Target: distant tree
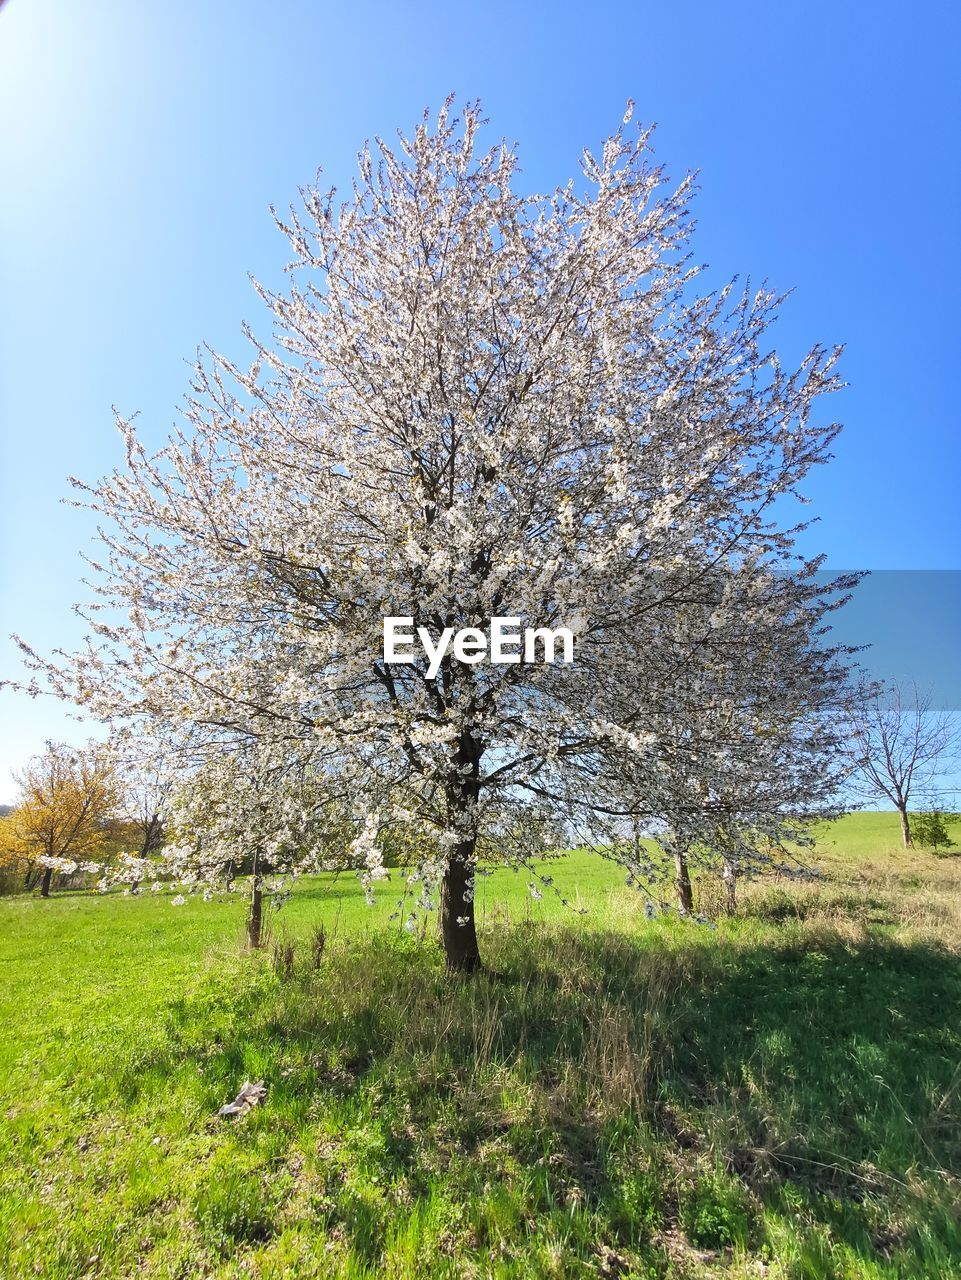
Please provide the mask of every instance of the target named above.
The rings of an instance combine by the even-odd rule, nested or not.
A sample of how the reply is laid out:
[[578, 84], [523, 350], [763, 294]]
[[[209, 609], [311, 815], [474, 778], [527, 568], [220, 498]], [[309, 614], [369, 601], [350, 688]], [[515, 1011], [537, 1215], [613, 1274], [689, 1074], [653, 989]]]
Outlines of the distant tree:
[[33, 861], [25, 857], [14, 816], [13, 806], [5, 806], [5, 812], [0, 815], [0, 893], [14, 892], [22, 885], [29, 889], [39, 877], [38, 869]]
[[171, 801], [178, 776], [178, 756], [169, 739], [162, 742], [122, 732], [111, 738], [110, 747], [116, 766], [118, 794], [115, 816], [109, 828], [117, 857], [107, 860], [100, 870], [104, 877], [100, 887], [104, 889], [119, 876], [134, 893], [138, 891], [144, 867], [160, 852], [166, 840]]
[[913, 845], [909, 814], [912, 798], [931, 793], [939, 777], [946, 773], [959, 742], [959, 725], [951, 714], [933, 707], [930, 694], [922, 694], [914, 684], [908, 688], [893, 682], [862, 694], [853, 703], [850, 725], [856, 772], [868, 796], [889, 801], [899, 813], [904, 848]]
[[128, 771], [122, 779], [121, 815], [129, 830], [136, 837], [137, 851], [141, 857], [150, 857], [163, 846], [171, 796], [175, 778], [153, 767], [144, 770]]
[[91, 858], [103, 852], [109, 842], [109, 822], [116, 812], [120, 789], [113, 757], [102, 744], [91, 743], [81, 748], [72, 748], [63, 743], [47, 742], [45, 751], [31, 759], [21, 773], [14, 775], [20, 791], [19, 800], [7, 821], [9, 825], [8, 839], [12, 848], [29, 863], [41, 869], [41, 897], [48, 897], [54, 871], [70, 874], [78, 868], [78, 860]]
[[140, 859], [150, 858], [160, 850], [166, 838], [172, 799], [176, 786], [187, 770], [190, 759], [188, 739], [168, 733], [162, 736], [145, 733], [143, 727], [115, 727], [109, 745], [116, 761], [120, 793], [117, 818], [123, 831], [126, 851]]
[[944, 813], [938, 809], [911, 815], [910, 824], [912, 839], [921, 847], [933, 849], [936, 853], [942, 849], [954, 848], [955, 842], [950, 838], [946, 823], [957, 820], [957, 815]]

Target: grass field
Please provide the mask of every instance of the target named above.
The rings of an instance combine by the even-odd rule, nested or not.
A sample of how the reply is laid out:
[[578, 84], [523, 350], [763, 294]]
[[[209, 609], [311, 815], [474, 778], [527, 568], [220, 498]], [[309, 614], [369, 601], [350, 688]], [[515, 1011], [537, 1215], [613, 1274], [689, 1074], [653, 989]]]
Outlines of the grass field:
[[[501, 870], [482, 885], [481, 940], [492, 973], [467, 982], [447, 978], [436, 941], [385, 927], [393, 896], [367, 909], [351, 877], [306, 882], [272, 922], [272, 945], [256, 956], [241, 950], [243, 904], [79, 894], [0, 900], [2, 1126], [0, 1130], [0, 1277], [95, 1277], [832, 1277], [865, 1280], [961, 1277], [961, 859], [900, 851], [894, 815], [855, 814], [823, 832], [819, 856], [827, 878], [811, 883], [762, 881], [746, 887], [741, 915], [708, 928], [670, 918], [648, 922], [614, 866], [576, 854], [550, 868], [563, 894], [589, 911], [575, 916], [550, 895], [532, 902], [525, 875]], [[266, 1081], [267, 1103], [235, 1123], [215, 1117], [245, 1079]], [[721, 902], [716, 886], [700, 885], [702, 903], [712, 912]]]

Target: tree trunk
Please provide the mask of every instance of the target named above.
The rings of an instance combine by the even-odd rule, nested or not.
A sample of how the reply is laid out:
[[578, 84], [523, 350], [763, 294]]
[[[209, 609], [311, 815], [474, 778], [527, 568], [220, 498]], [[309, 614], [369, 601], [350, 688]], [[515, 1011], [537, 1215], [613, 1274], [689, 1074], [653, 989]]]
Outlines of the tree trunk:
[[681, 914], [689, 915], [693, 913], [693, 893], [689, 869], [685, 852], [680, 850], [675, 853], [676, 879], [676, 885], [678, 901], [678, 909]]
[[906, 807], [899, 807], [899, 812], [903, 844], [905, 848], [913, 848], [913, 840], [911, 834], [907, 810]]
[[140, 857], [147, 858], [163, 845], [163, 823], [158, 813], [153, 813], [144, 825], [144, 832]]
[[727, 900], [727, 914], [734, 916], [737, 912], [737, 888], [736, 884], [737, 874], [735, 868], [726, 858], [723, 863], [722, 876], [726, 888]]
[[252, 886], [247, 928], [248, 945], [250, 949], [259, 949], [262, 944], [262, 923], [263, 897], [259, 873], [260, 869], [260, 861], [259, 854], [255, 852], [253, 859], [252, 874]]
[[41, 887], [41, 898], [49, 898], [53, 871], [52, 867], [45, 867]]
[[447, 967], [449, 971], [470, 974], [480, 969], [481, 964], [476, 933], [473, 894], [467, 899], [473, 865], [474, 839], [463, 843], [455, 850], [441, 884], [440, 919]]
[[447, 790], [448, 811], [453, 822], [463, 823], [466, 815], [469, 832], [451, 852], [449, 863], [441, 884], [440, 907], [440, 923], [448, 971], [466, 974], [476, 973], [481, 967], [475, 924], [473, 884], [476, 835], [473, 826], [478, 798], [481, 750], [480, 745], [469, 732], [464, 732], [459, 740], [456, 760], [460, 770], [469, 769], [468, 775], [460, 774]]

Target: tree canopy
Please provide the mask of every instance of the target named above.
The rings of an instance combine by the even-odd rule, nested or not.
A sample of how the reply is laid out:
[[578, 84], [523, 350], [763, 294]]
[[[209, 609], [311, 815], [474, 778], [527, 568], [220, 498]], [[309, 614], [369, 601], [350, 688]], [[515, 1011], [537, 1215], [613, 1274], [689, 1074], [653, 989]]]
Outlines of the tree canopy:
[[[371, 874], [390, 831], [414, 821], [429, 832], [413, 872], [427, 905], [439, 896], [448, 963], [464, 970], [479, 964], [473, 914], [473, 872], [484, 831], [517, 833], [516, 857], [529, 857], [532, 826], [509, 820], [523, 798], [611, 850], [624, 823], [645, 814], [691, 840], [717, 841], [718, 814], [776, 836], [782, 823], [827, 803], [839, 747], [830, 716], [844, 677], [842, 655], [818, 641], [825, 613], [852, 583], [840, 581], [832, 598], [813, 582], [819, 561], [798, 561], [782, 503], [827, 456], [838, 425], [818, 422], [814, 403], [838, 387], [837, 350], [814, 345], [796, 370], [783, 369], [767, 338], [781, 300], [771, 289], [704, 289], [689, 249], [691, 177], [672, 188], [650, 157], [649, 134], [626, 121], [597, 154], [583, 154], [580, 179], [545, 195], [519, 193], [516, 151], [502, 142], [483, 150], [476, 103], [455, 120], [449, 103], [395, 146], [364, 147], [349, 199], [314, 184], [278, 223], [294, 253], [287, 292], [258, 288], [274, 326], [247, 369], [209, 352], [198, 361], [183, 425], [154, 457], [125, 420], [126, 465], [84, 495], [104, 521], [99, 608], [85, 652], [42, 665], [56, 689], [106, 719], [122, 715], [180, 736], [197, 757], [255, 751], [264, 775], [332, 777], [350, 798], [358, 862]], [[567, 626], [576, 638], [574, 663], [461, 663], [448, 651], [431, 676], [426, 661], [387, 663], [382, 652], [383, 619], [407, 616], [433, 636], [507, 615], [528, 628]]]

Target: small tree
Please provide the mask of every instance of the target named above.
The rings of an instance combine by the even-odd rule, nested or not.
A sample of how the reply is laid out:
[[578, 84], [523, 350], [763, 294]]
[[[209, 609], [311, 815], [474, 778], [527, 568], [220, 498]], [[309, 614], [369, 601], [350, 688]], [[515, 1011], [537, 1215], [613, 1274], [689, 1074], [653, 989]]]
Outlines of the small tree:
[[955, 843], [948, 832], [947, 823], [957, 821], [957, 814], [946, 814], [939, 810], [933, 810], [912, 815], [910, 821], [912, 840], [922, 847], [931, 849], [936, 852], [954, 847]]
[[893, 804], [899, 814], [904, 848], [913, 844], [909, 813], [912, 798], [930, 792], [939, 778], [946, 772], [959, 741], [959, 728], [956, 718], [948, 712], [934, 708], [929, 694], [922, 694], [914, 684], [908, 688], [893, 682], [887, 685], [861, 692], [853, 703], [850, 730], [857, 774], [867, 795]]
[[100, 744], [91, 743], [77, 750], [62, 743], [48, 742], [44, 753], [32, 758], [22, 772], [14, 775], [20, 791], [19, 800], [10, 819], [12, 840], [23, 857], [42, 868], [41, 897], [48, 898], [54, 871], [70, 874], [77, 869], [79, 859], [89, 859], [101, 853], [109, 842], [109, 822], [115, 813], [119, 797], [119, 784], [111, 754]]
[[[216, 753], [183, 778], [173, 793], [171, 807], [173, 837], [156, 865], [173, 877], [175, 884], [190, 891], [200, 889], [208, 897], [222, 884], [234, 891], [239, 876], [249, 876], [249, 904], [246, 926], [248, 946], [255, 950], [265, 943], [264, 898], [279, 905], [288, 893], [290, 882], [306, 872], [344, 867], [351, 839], [357, 845], [359, 823], [352, 830], [336, 797], [336, 780], [304, 765], [289, 755], [272, 759], [254, 744], [244, 752]], [[378, 857], [370, 875], [385, 876]]]

